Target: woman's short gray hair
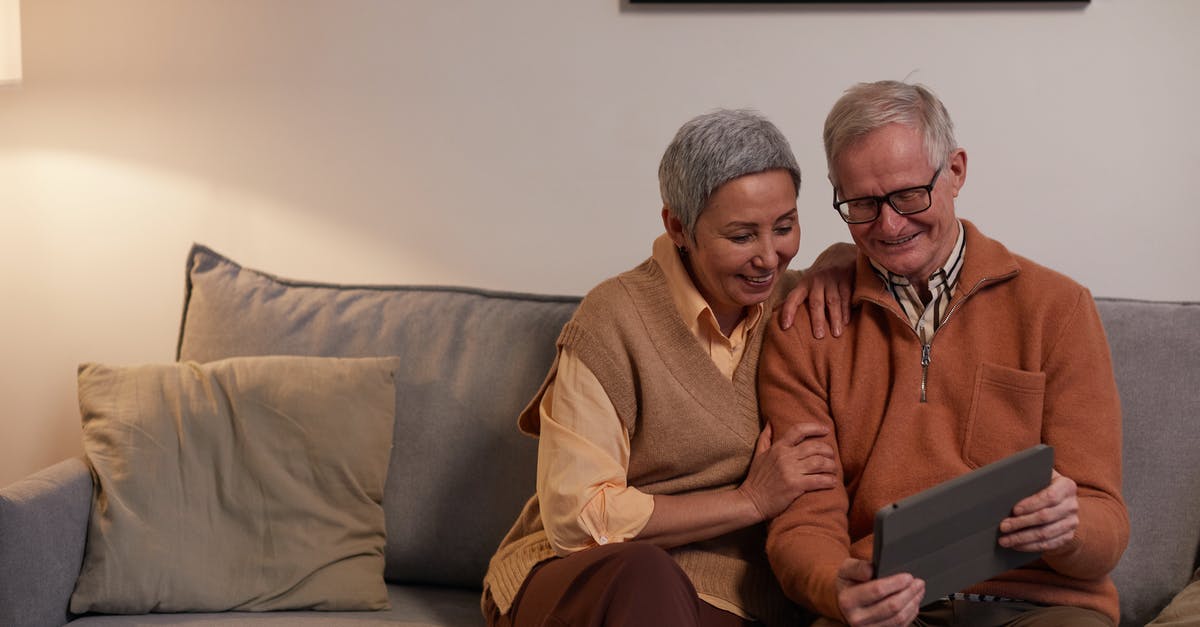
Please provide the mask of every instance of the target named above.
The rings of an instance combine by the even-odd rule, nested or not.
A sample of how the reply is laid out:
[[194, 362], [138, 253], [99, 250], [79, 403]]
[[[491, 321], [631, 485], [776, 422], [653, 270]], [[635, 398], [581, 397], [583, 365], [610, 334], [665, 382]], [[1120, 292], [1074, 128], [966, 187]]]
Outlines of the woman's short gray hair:
[[680, 128], [663, 155], [659, 169], [659, 180], [662, 199], [670, 214], [681, 221], [688, 236], [694, 236], [697, 221], [713, 193], [722, 185], [741, 176], [776, 169], [786, 169], [791, 176], [797, 195], [801, 184], [801, 174], [788, 141], [775, 125], [755, 111], [721, 109], [693, 118]]
[[834, 105], [826, 119], [823, 136], [827, 162], [832, 180], [835, 161], [843, 152], [872, 131], [891, 124], [899, 124], [922, 131], [930, 167], [941, 167], [953, 150], [957, 148], [952, 121], [943, 103], [927, 88], [918, 84], [909, 84], [897, 81], [879, 81], [871, 83], [860, 83], [849, 88]]

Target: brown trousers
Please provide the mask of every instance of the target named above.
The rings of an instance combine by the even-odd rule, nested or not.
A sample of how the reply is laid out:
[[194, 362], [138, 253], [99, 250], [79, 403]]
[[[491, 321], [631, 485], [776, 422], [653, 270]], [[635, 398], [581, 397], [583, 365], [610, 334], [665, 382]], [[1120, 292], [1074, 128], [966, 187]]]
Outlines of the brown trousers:
[[624, 542], [588, 549], [564, 558], [551, 559], [536, 566], [526, 579], [507, 614], [501, 614], [489, 596], [485, 602], [485, 616], [490, 627], [584, 626], [591, 627], [643, 626], [652, 627], [672, 626], [745, 627], [756, 624], [700, 601], [690, 580], [666, 551], [653, 545], [639, 542]]
[[[1089, 609], [1063, 606], [1042, 606], [1028, 603], [988, 601], [956, 601], [937, 601], [923, 608], [912, 625], [916, 627], [1115, 627], [1107, 615]], [[823, 618], [814, 623], [812, 627], [827, 627], [841, 623]]]

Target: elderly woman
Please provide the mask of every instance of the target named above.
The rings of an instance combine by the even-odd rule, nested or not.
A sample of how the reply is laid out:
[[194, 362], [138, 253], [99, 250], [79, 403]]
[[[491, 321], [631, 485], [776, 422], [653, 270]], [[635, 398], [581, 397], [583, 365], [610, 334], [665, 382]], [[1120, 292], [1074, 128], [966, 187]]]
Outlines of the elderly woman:
[[536, 493], [500, 545], [484, 581], [483, 609], [490, 625], [692, 625], [795, 624], [798, 611], [784, 598], [764, 556], [765, 524], [802, 493], [834, 485], [832, 449], [809, 439], [826, 431], [802, 424], [781, 435], [760, 429], [755, 382], [759, 351], [773, 302], [782, 293], [786, 267], [798, 249], [800, 234], [796, 205], [801, 176], [787, 140], [771, 122], [752, 112], [724, 110], [694, 118], [681, 128], [665, 152], [659, 170], [666, 233], [655, 240], [649, 260], [597, 286], [586, 296], [558, 339], [558, 356], [540, 390], [518, 419], [521, 430], [540, 438]]

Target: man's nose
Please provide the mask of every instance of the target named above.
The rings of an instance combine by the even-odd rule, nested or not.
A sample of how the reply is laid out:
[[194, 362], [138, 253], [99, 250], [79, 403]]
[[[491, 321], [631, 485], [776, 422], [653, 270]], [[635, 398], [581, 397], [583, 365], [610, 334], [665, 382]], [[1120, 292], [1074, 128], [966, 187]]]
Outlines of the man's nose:
[[886, 201], [881, 204], [880, 213], [877, 219], [879, 228], [885, 232], [890, 233], [895, 233], [900, 231], [905, 225], [907, 221], [907, 217], [898, 213], [892, 205]]

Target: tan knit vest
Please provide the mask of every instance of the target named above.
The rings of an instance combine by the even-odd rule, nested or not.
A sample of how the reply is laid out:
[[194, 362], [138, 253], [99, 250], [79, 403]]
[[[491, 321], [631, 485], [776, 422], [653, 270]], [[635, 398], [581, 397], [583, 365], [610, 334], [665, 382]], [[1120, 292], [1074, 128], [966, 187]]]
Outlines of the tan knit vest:
[[[760, 428], [755, 383], [758, 357], [768, 318], [764, 317], [748, 337], [744, 355], [730, 382], [719, 370], [680, 317], [669, 294], [664, 274], [653, 259], [598, 286], [584, 299], [572, 320], [565, 325], [557, 345], [566, 346], [597, 376], [631, 438], [628, 484], [650, 494], [672, 494], [736, 488], [746, 474]], [[699, 592], [731, 601], [768, 625], [797, 624], [797, 609], [784, 598], [764, 556], [765, 525], [758, 525], [720, 537], [669, 550]], [[506, 612], [532, 566], [554, 556], [541, 523], [536, 495], [529, 502], [492, 559], [484, 585], [502, 612]], [[546, 382], [518, 420], [523, 430], [535, 435], [539, 432], [539, 406], [546, 387]]]

